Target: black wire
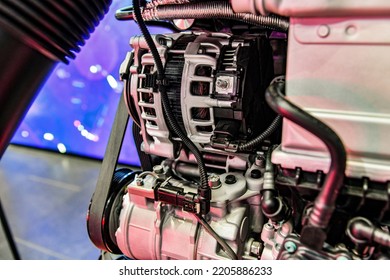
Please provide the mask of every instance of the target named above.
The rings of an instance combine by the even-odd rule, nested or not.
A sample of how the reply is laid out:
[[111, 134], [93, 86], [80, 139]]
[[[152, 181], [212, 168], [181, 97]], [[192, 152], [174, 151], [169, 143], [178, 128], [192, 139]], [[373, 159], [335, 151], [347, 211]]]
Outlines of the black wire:
[[[166, 114], [167, 120], [171, 127], [178, 137], [182, 140], [184, 144], [194, 155], [198, 164], [199, 171], [200, 175], [200, 191], [209, 191], [206, 168], [203, 158], [201, 154], [195, 145], [187, 136], [181, 129], [171, 109], [168, 96], [166, 92], [166, 85], [159, 84], [159, 89], [161, 96], [163, 108]], [[133, 3], [135, 16], [141, 31], [151, 52], [156, 65], [157, 71], [157, 79], [161, 84], [164, 80], [164, 69], [159, 53], [146, 25], [145, 24], [141, 14], [140, 5], [140, 0], [134, 0]]]
[[[187, 147], [194, 155], [198, 164], [199, 172], [200, 173], [201, 189], [210, 191], [208, 184], [205, 164], [202, 155], [194, 144], [182, 131], [178, 123], [171, 110], [168, 97], [166, 93], [166, 87], [160, 84], [159, 89], [161, 95], [164, 112], [166, 113], [167, 119], [171, 127]], [[135, 16], [142, 33], [150, 49], [156, 65], [158, 77], [157, 77], [160, 82], [164, 81], [164, 68], [159, 54], [152, 38], [143, 20], [140, 9], [140, 0], [135, 0], [133, 3]], [[195, 214], [198, 221], [205, 229], [218, 243], [229, 256], [232, 259], [237, 260], [238, 258], [234, 251], [230, 247], [211, 227], [203, 217]]]
[[202, 216], [196, 215], [195, 216], [198, 221], [205, 229], [218, 243], [228, 255], [232, 260], [238, 260], [238, 256], [236, 254], [227, 243], [224, 239], [221, 238], [207, 222]]
[[282, 122], [282, 116], [278, 115], [272, 122], [268, 128], [263, 132], [260, 135], [244, 144], [239, 145], [238, 147], [238, 151], [243, 151], [250, 150], [254, 148], [260, 144], [274, 132], [275, 132], [277, 128], [279, 128]]

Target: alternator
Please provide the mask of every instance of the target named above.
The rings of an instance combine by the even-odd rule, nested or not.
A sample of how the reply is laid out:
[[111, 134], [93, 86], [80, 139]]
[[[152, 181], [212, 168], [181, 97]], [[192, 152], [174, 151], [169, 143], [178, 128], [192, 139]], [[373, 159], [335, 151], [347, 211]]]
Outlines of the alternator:
[[[265, 103], [264, 92], [274, 75], [273, 68], [272, 48], [266, 35], [259, 35], [237, 36], [220, 33], [182, 33], [178, 34], [157, 35], [153, 37], [165, 68], [165, 74], [167, 85], [167, 92], [172, 110], [181, 128], [202, 152], [225, 154], [230, 151], [237, 150], [237, 145], [245, 142], [256, 136], [266, 128], [274, 118], [275, 114]], [[143, 37], [137, 36], [131, 39], [130, 43], [134, 50], [132, 55], [128, 55], [121, 72], [129, 72], [130, 76], [126, 86], [125, 97], [129, 108], [129, 112], [140, 127], [143, 139], [143, 149], [145, 153], [172, 159], [176, 159], [180, 151], [180, 140], [171, 131], [165, 120], [160, 96], [157, 89], [155, 63]]]

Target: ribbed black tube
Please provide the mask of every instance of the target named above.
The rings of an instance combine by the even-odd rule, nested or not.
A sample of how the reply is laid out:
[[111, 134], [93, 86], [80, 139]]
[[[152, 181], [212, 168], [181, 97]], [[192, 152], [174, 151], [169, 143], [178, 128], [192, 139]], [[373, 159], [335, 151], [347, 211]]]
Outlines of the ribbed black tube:
[[[167, 95], [165, 86], [160, 84], [159, 89], [161, 96], [163, 108], [169, 125], [176, 135], [182, 140], [184, 144], [194, 155], [198, 164], [199, 171], [200, 175], [200, 187], [198, 191], [201, 196], [207, 200], [210, 200], [211, 196], [211, 191], [208, 186], [207, 178], [207, 174], [205, 164], [201, 154], [195, 145], [187, 136], [181, 129], [172, 111], [169, 103], [169, 99]], [[157, 67], [158, 80], [163, 82], [164, 78], [164, 68], [159, 54], [152, 38], [142, 18], [140, 7], [140, 0], [133, 0], [134, 9], [134, 13], [142, 33], [149, 47]], [[205, 210], [208, 212], [208, 209]]]
[[108, 10], [111, 0], [96, 0], [92, 1], [86, 0], [74, 1], [70, 0], [58, 1], [24, 1], [4, 0], [0, 2], [0, 26], [7, 29], [24, 43], [50, 59], [67, 63], [69, 58], [75, 58], [75, 52], [81, 50], [79, 46], [84, 44], [86, 40], [93, 31]]
[[22, 1], [2, 0], [0, 4], [0, 63], [2, 70], [0, 77], [0, 159], [4, 152], [15, 131], [45, 80], [57, 61], [68, 63], [68, 59], [73, 58], [93, 30], [107, 11], [111, 0], [89, 1], [85, 0], [77, 1], [66, 0], [61, 2], [51, 1]]
[[[0, 159], [20, 123], [34, 99], [36, 94], [42, 85], [57, 61], [62, 61], [67, 63], [69, 58], [75, 58], [74, 52], [80, 51], [79, 46], [84, 44], [85, 40], [93, 30], [107, 11], [112, 0], [89, 1], [85, 0], [77, 1], [65, 0], [60, 3], [55, 1], [23, 1], [1, 0], [0, 5], [0, 65], [2, 71], [0, 75]], [[7, 229], [7, 237], [14, 253], [14, 258], [19, 258], [10, 229]], [[6, 219], [2, 214], [0, 218], [3, 225], [6, 225]]]
[[277, 128], [279, 128], [282, 122], [282, 118], [279, 114], [272, 122], [268, 128], [263, 132], [260, 135], [244, 144], [239, 145], [238, 147], [238, 151], [243, 151], [250, 150], [261, 144], [261, 143], [273, 133], [275, 132]]
[[335, 203], [343, 183], [346, 164], [346, 152], [343, 143], [337, 134], [329, 127], [318, 119], [312, 116], [289, 101], [282, 94], [285, 84], [283, 83], [274, 83], [266, 91], [266, 100], [271, 108], [280, 115], [290, 120], [318, 137], [326, 146], [330, 154], [331, 161], [330, 166], [320, 193], [316, 198], [313, 209], [309, 218], [309, 224], [314, 227], [323, 229], [327, 228], [335, 207]]

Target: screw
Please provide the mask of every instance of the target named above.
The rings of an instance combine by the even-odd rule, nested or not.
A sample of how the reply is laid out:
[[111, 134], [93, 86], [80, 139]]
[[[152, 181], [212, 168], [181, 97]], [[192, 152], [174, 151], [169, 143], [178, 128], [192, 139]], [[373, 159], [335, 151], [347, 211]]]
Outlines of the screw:
[[220, 177], [216, 174], [212, 174], [208, 177], [208, 181], [209, 187], [214, 188], [216, 188], [221, 185]]
[[297, 250], [297, 247], [295, 243], [291, 241], [287, 241], [284, 245], [284, 249], [285, 248], [287, 252], [292, 254], [293, 253]]
[[217, 87], [221, 88], [222, 89], [227, 89], [229, 86], [229, 82], [226, 80], [218, 79], [216, 82]]
[[253, 241], [250, 248], [250, 252], [255, 255], [257, 256], [260, 255], [261, 250], [262, 246], [262, 244], [261, 243], [257, 241]]
[[136, 185], [139, 186], [143, 186], [144, 183], [142, 178], [137, 178], [136, 181]]
[[259, 155], [257, 155], [255, 159], [255, 165], [261, 167], [259, 168], [264, 168], [265, 166], [265, 160], [263, 156]]
[[154, 173], [159, 174], [163, 174], [164, 171], [162, 166], [160, 165], [156, 165], [152, 167], [154, 168], [153, 169]]

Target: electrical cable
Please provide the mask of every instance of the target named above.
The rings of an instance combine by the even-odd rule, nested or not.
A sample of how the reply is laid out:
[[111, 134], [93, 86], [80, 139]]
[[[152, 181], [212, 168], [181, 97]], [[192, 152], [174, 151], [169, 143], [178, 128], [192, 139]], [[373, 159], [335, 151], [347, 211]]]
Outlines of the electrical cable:
[[[211, 198], [211, 191], [208, 185], [206, 169], [202, 156], [197, 148], [194, 144], [181, 130], [169, 106], [169, 101], [164, 84], [160, 83], [159, 88], [162, 99], [163, 107], [169, 123], [176, 134], [181, 138], [183, 142], [190, 150], [194, 155], [198, 164], [201, 182], [200, 191], [201, 194], [206, 194], [205, 198], [209, 202]], [[155, 44], [144, 22], [143, 21], [140, 9], [140, 0], [135, 0], [133, 4], [134, 6], [134, 12], [139, 26], [151, 51], [153, 57], [155, 61], [157, 69], [158, 78], [159, 82], [164, 81], [164, 72], [163, 65]], [[234, 251], [230, 247], [211, 227], [201, 215], [195, 215], [198, 221], [213, 238], [218, 242], [225, 252], [229, 255], [231, 259], [237, 260], [238, 258]]]
[[205, 229], [218, 243], [228, 255], [232, 260], [238, 260], [238, 256], [236, 254], [226, 242], [225, 240], [221, 238], [207, 222], [202, 216], [196, 215], [195, 216], [198, 221]]
[[[169, 99], [166, 93], [166, 89], [164, 73], [164, 68], [159, 54], [156, 46], [142, 17], [140, 6], [140, 0], [133, 1], [135, 17], [137, 21], [141, 31], [151, 52], [156, 65], [157, 71], [157, 80], [159, 84], [159, 89], [161, 96], [162, 101], [163, 109], [166, 115], [168, 123], [176, 135], [182, 140], [184, 144], [194, 155], [198, 164], [199, 171], [200, 175], [200, 185], [198, 192], [202, 198], [209, 202], [211, 198], [211, 191], [208, 185], [207, 174], [204, 161], [201, 154], [195, 145], [187, 136], [181, 129], [172, 111], [169, 103]], [[205, 210], [205, 214], [210, 210], [208, 205]]]
[[268, 128], [263, 132], [260, 135], [244, 144], [240, 144], [238, 147], [238, 151], [245, 151], [250, 150], [254, 148], [260, 144], [273, 133], [279, 128], [282, 122], [282, 116], [278, 115], [272, 122]]

